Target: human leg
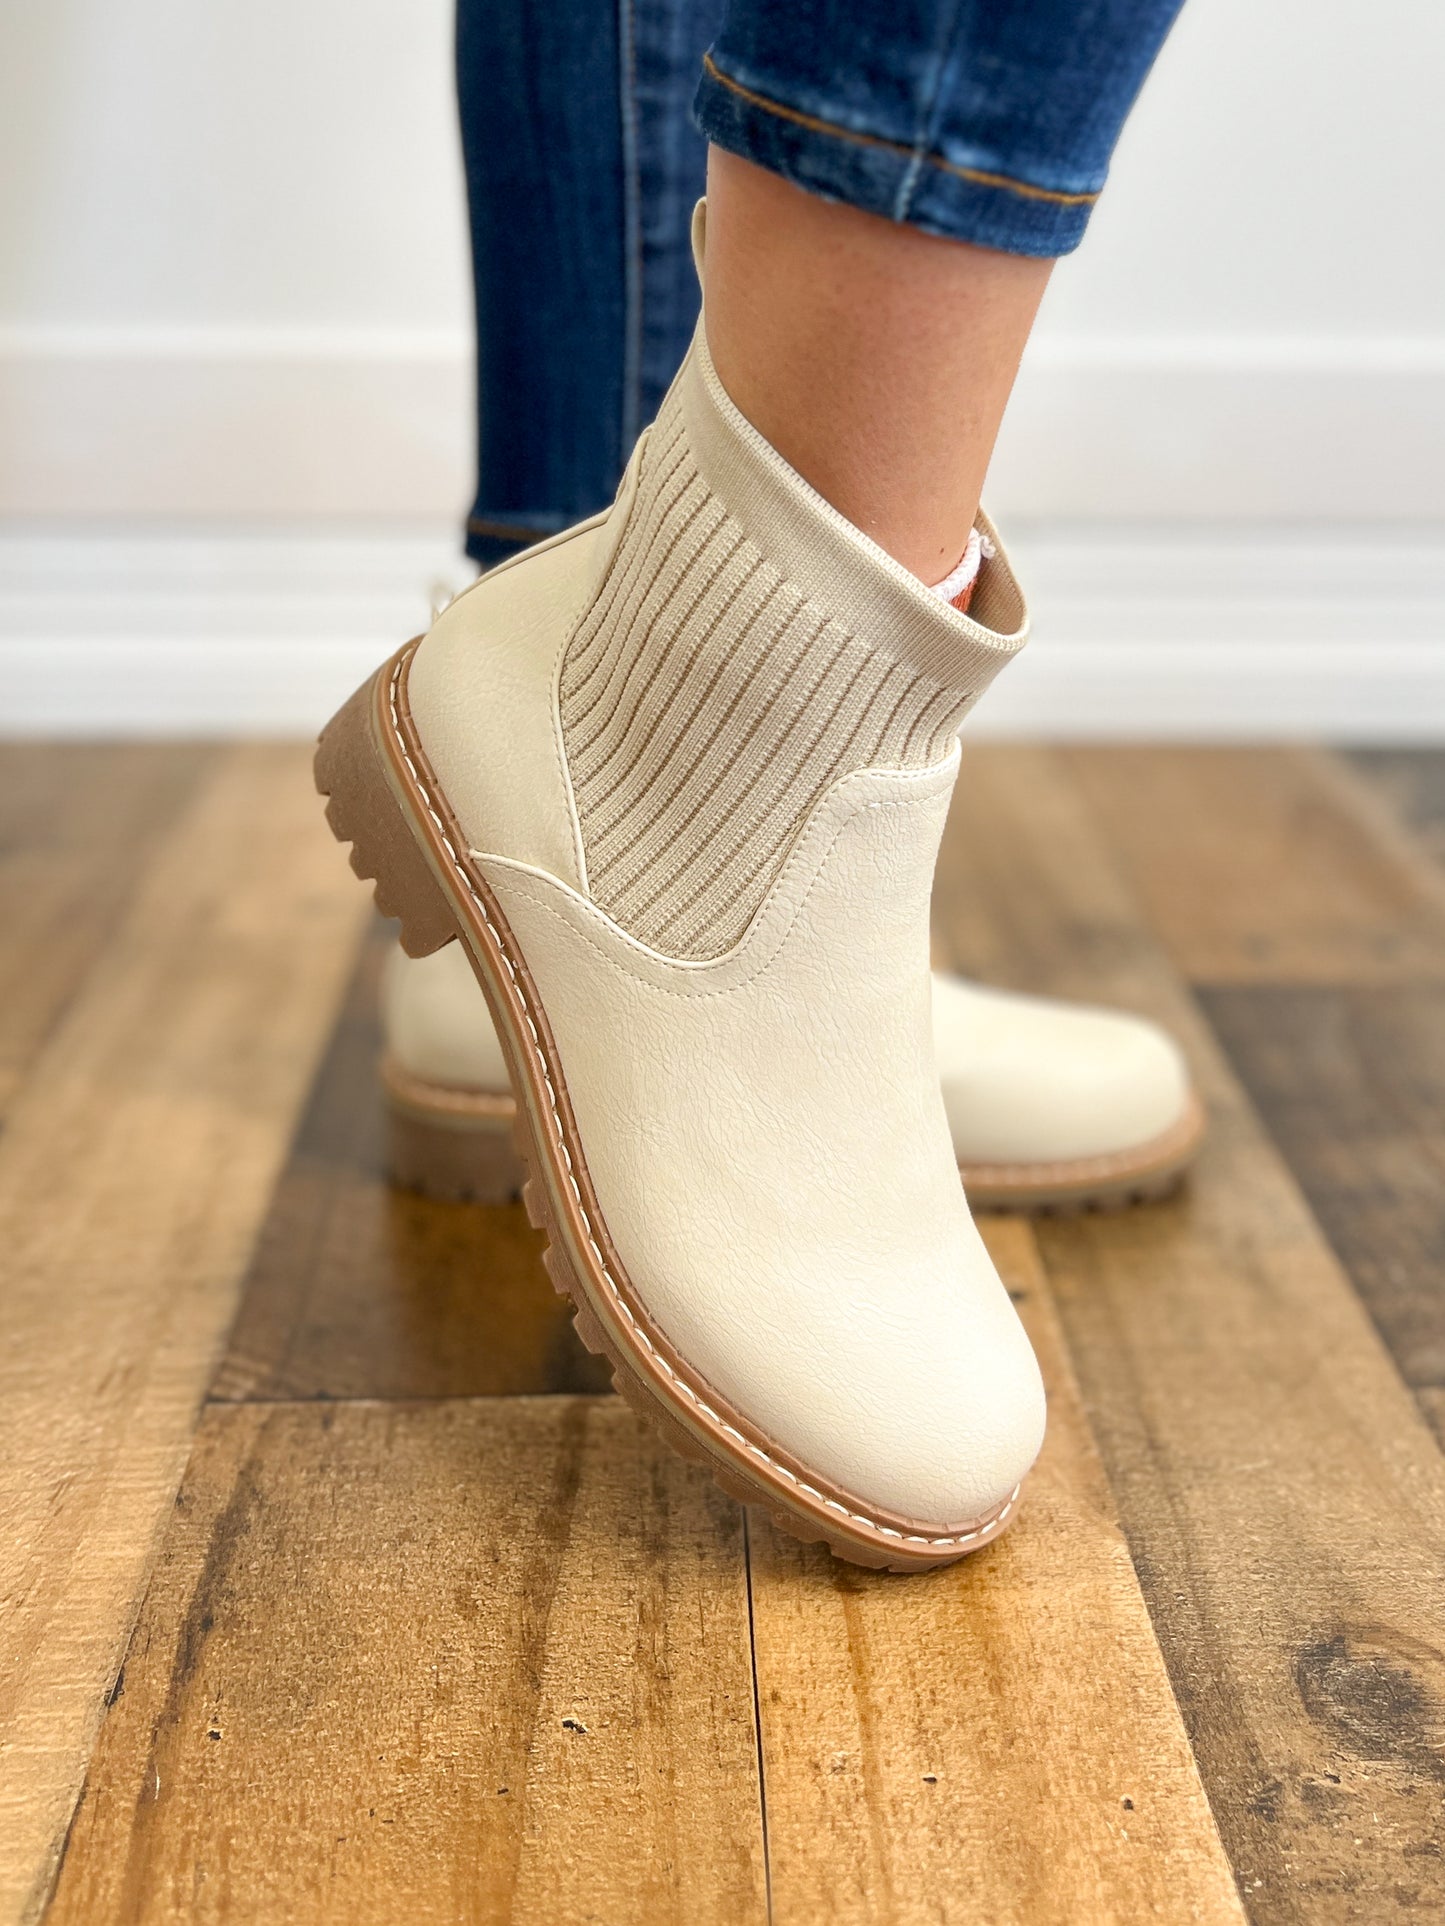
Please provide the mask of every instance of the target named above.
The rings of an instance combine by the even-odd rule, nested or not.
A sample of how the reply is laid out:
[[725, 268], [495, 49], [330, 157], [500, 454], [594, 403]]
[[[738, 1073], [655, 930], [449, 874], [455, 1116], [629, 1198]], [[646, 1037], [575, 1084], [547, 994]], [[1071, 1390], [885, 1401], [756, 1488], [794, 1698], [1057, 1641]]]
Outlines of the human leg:
[[745, 416], [832, 505], [926, 583], [940, 581], [959, 560], [974, 524], [988, 461], [1052, 262], [950, 241], [802, 191], [779, 176], [720, 148], [709, 163], [707, 329], [718, 376]]
[[1054, 0], [1002, 6], [919, 0], [889, 10], [851, 0], [788, 9], [734, 0], [704, 64], [697, 115], [710, 140], [707, 338], [722, 381], [745, 415], [832, 504], [922, 578], [933, 582], [953, 565], [965, 545], [1008, 396], [1053, 258], [1079, 244], [1129, 106], [1178, 7], [1178, 0]]

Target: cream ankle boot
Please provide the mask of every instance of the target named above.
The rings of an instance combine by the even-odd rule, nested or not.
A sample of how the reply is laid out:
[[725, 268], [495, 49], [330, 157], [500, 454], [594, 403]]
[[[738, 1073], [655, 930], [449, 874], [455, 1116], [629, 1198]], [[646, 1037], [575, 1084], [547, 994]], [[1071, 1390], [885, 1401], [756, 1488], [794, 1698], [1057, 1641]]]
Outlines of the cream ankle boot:
[[[1180, 1051], [1157, 1025], [1124, 1013], [997, 990], [935, 973], [932, 991], [934, 1047], [955, 1154], [969, 1202], [975, 1210], [1110, 1208], [1165, 1195], [1178, 1184], [1202, 1137], [1203, 1116]], [[502, 1050], [464, 952], [451, 945], [425, 958], [410, 958], [397, 946], [388, 956], [382, 984], [383, 1078], [388, 1102], [388, 1171], [396, 1184], [437, 1197], [496, 1204], [518, 1194], [525, 1174], [513, 1142], [515, 1109]]]
[[488, 573], [356, 695], [322, 735], [316, 765], [331, 824], [415, 955], [459, 937], [486, 995], [516, 1098], [532, 1216], [547, 1232], [553, 1281], [573, 1298], [583, 1340], [612, 1359], [619, 1387], [734, 1493], [853, 1561], [914, 1571], [956, 1559], [1003, 1529], [1043, 1434], [1043, 1392], [1029, 1344], [966, 1210], [933, 1056], [927, 917], [935, 855], [957, 767], [959, 719], [1024, 638], [1025, 609], [1001, 548], [986, 565], [968, 618], [939, 601], [820, 499], [742, 418], [719, 386], [701, 330], [656, 423], [640, 441], [612, 510]]

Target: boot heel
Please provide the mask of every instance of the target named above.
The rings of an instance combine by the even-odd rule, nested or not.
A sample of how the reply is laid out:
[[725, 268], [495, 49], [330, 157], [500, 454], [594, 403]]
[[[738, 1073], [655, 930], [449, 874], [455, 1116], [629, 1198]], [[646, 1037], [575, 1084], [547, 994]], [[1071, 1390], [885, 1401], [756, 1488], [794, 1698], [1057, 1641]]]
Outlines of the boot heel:
[[377, 698], [388, 687], [394, 664], [388, 662], [348, 700], [322, 731], [314, 758], [315, 787], [327, 798], [326, 817], [338, 841], [351, 844], [350, 863], [358, 878], [375, 880], [374, 897], [381, 914], [400, 920], [402, 946], [411, 956], [423, 956], [443, 947], [458, 934], [454, 914], [391, 786], [376, 735]]
[[432, 1085], [408, 1073], [389, 1055], [382, 1060], [381, 1073], [387, 1101], [387, 1171], [392, 1184], [432, 1197], [489, 1204], [505, 1203], [519, 1196], [526, 1172], [515, 1140], [516, 1108], [511, 1096]]
[[520, 1194], [524, 1172], [509, 1129], [489, 1129], [427, 1121], [393, 1103], [388, 1106], [387, 1147], [388, 1176], [395, 1186], [433, 1198], [495, 1205], [510, 1202]]

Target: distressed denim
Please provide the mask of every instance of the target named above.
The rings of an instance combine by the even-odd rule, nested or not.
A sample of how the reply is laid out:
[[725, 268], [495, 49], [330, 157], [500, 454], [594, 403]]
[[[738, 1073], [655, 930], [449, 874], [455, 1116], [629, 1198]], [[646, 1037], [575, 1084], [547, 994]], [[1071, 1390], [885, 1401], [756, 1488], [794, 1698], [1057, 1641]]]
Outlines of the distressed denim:
[[607, 505], [638, 430], [652, 418], [686, 348], [699, 309], [688, 239], [690, 209], [704, 187], [705, 137], [817, 193], [955, 239], [1028, 255], [1060, 256], [1081, 240], [1121, 127], [1182, 0], [840, 0], [457, 0], [457, 73], [473, 250], [478, 346], [479, 490], [468, 528], [468, 552], [486, 565]]

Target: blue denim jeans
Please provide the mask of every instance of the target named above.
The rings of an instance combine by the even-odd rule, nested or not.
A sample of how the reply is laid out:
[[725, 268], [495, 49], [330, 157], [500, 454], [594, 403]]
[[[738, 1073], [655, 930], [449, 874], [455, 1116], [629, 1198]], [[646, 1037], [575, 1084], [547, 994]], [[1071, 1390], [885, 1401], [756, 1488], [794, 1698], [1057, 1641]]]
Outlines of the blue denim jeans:
[[651, 419], [686, 348], [699, 308], [688, 238], [690, 209], [704, 186], [706, 140], [740, 154], [812, 191], [945, 236], [1011, 252], [1055, 257], [1081, 240], [1125, 117], [1182, 0], [610, 0], [457, 0], [457, 76], [477, 295], [479, 490], [468, 526], [468, 552], [486, 565], [607, 505], [638, 430]]
[[654, 414], [686, 350], [700, 306], [689, 238], [691, 212], [704, 187], [706, 146], [688, 111], [704, 54], [721, 21], [719, 0], [457, 0], [457, 79], [470, 217], [477, 320], [478, 494], [467, 526], [467, 552], [486, 566], [610, 503], [636, 436]]

